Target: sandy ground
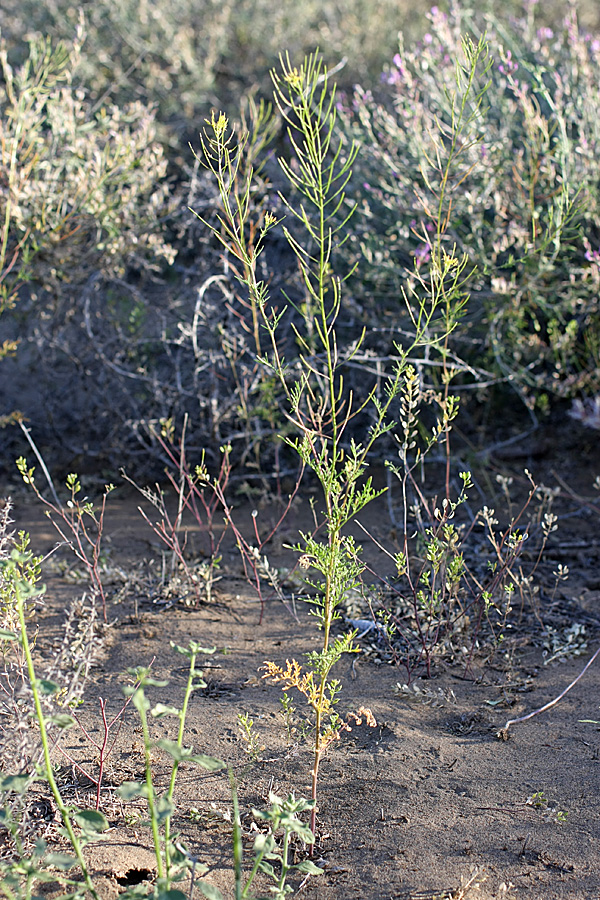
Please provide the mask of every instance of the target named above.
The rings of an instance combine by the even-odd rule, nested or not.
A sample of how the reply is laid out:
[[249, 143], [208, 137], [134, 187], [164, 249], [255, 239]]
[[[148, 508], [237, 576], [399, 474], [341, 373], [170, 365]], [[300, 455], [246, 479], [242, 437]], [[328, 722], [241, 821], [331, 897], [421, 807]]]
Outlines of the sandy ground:
[[[343, 683], [339, 710], [345, 714], [364, 705], [372, 710], [377, 726], [362, 724], [341, 735], [322, 762], [315, 855], [324, 875], [291, 882], [305, 900], [471, 898], [570, 898], [576, 900], [600, 899], [600, 726], [580, 721], [600, 719], [600, 663], [593, 666], [557, 706], [512, 728], [507, 742], [496, 737], [507, 719], [521, 716], [553, 699], [578, 675], [600, 639], [600, 545], [597, 513], [563, 490], [558, 509], [562, 517], [560, 532], [547, 551], [549, 569], [568, 558], [572, 575], [551, 602], [541, 588], [540, 617], [560, 631], [577, 620], [585, 624], [587, 648], [577, 656], [545, 665], [541, 625], [525, 612], [504, 650], [493, 655], [483, 646], [468, 670], [459, 655], [438, 654], [431, 679], [416, 671], [409, 685], [405, 668], [394, 664], [369, 633], [359, 640], [364, 653], [343, 658], [335, 673]], [[169, 683], [151, 690], [150, 701], [176, 704], [185, 689], [185, 660], [170, 649], [170, 641], [185, 645], [191, 638], [218, 651], [201, 665], [208, 687], [193, 694], [187, 721], [186, 744], [225, 761], [237, 778], [242, 823], [248, 857], [256, 831], [251, 809], [264, 808], [270, 792], [309, 796], [312, 759], [301, 729], [307, 712], [297, 696], [291, 734], [286, 730], [279, 687], [261, 677], [265, 660], [282, 664], [318, 647], [318, 635], [306, 604], [295, 603], [295, 615], [277, 599], [268, 600], [263, 611], [243, 579], [233, 547], [227, 548], [212, 604], [194, 608], [156, 604], [140, 579], [124, 591], [116, 575], [109, 587], [109, 625], [79, 715], [91, 735], [100, 736], [99, 697], [115, 712], [120, 708], [126, 667], [151, 664], [154, 676]], [[141, 741], [135, 710], [128, 708], [105, 774], [100, 800], [111, 830], [86, 851], [103, 897], [114, 897], [126, 886], [151, 880], [156, 872], [149, 829], [143, 825], [143, 801], [121, 802], [115, 791], [120, 782], [142, 777]], [[232, 897], [231, 800], [228, 776], [184, 764], [178, 776], [174, 827], [192, 854], [209, 867], [206, 878]], [[133, 572], [144, 558], [159, 557], [155, 539], [136, 511], [136, 496], [116, 497], [107, 519], [109, 569]], [[61, 638], [62, 611], [83, 589], [56, 569], [46, 571], [48, 591], [36, 646], [41, 666]], [[518, 476], [525, 464], [549, 484], [553, 474], [567, 483], [573, 462], [559, 453], [501, 462]], [[36, 550], [45, 551], [55, 543], [51, 527], [37, 508], [19, 498], [16, 505], [18, 523], [31, 531]], [[592, 498], [594, 473], [600, 470], [596, 442], [590, 439], [568, 490]], [[94, 806], [93, 789], [63, 757], [60, 780], [68, 801]], [[62, 740], [71, 759], [96, 771], [93, 747], [75, 727]], [[239, 730], [239, 713], [251, 715], [259, 746], [253, 759]], [[166, 788], [170, 771], [167, 756], [157, 750], [153, 771], [158, 789]], [[176, 737], [175, 719], [167, 717], [152, 723], [152, 738]], [[288, 565], [290, 558], [278, 539], [268, 551], [273, 565]], [[256, 891], [266, 893], [269, 883], [263, 878]], [[285, 528], [292, 534], [298, 523], [289, 520]]]

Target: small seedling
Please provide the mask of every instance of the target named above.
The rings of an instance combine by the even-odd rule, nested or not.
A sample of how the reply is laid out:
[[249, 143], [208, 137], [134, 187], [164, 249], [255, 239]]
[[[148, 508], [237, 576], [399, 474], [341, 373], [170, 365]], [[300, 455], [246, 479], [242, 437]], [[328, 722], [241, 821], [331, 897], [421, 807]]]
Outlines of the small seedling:
[[17, 468], [25, 483], [31, 488], [38, 499], [46, 507], [45, 512], [64, 543], [84, 566], [94, 594], [101, 601], [104, 621], [107, 621], [106, 599], [101, 576], [101, 546], [104, 528], [104, 521], [107, 497], [114, 489], [114, 485], [106, 484], [100, 507], [96, 508], [87, 498], [80, 498], [81, 486], [78, 475], [74, 473], [68, 475], [66, 481], [69, 496], [65, 504], [61, 503], [47, 469], [40, 454], [26, 429], [24, 429], [42, 467], [48, 482], [53, 499], [45, 498], [35, 481], [35, 467], [28, 467], [25, 457], [19, 457], [16, 462]]
[[543, 791], [536, 791], [526, 801], [526, 805], [530, 806], [545, 813], [545, 818], [552, 820], [561, 825], [566, 823], [568, 819], [568, 812], [558, 809], [554, 806], [551, 806], [549, 801]]
[[[294, 864], [290, 862], [290, 840], [295, 833], [306, 846], [314, 845], [314, 835], [307, 825], [299, 818], [300, 814], [312, 809], [314, 802], [296, 798], [292, 793], [284, 800], [271, 792], [269, 796], [270, 806], [265, 810], [253, 810], [254, 818], [267, 829], [266, 833], [261, 832], [256, 836], [253, 847], [253, 865], [246, 879], [242, 871], [243, 855], [242, 833], [236, 784], [230, 772], [233, 807], [233, 850], [235, 885], [234, 894], [235, 900], [254, 900], [249, 892], [255, 877], [259, 871], [271, 877], [275, 883], [268, 891], [275, 900], [283, 900], [293, 891], [287, 880], [292, 871], [308, 876], [322, 874], [323, 870], [307, 860]], [[214, 886], [206, 881], [201, 881], [198, 886], [208, 900], [224, 900], [223, 894]], [[278, 831], [283, 831], [280, 847], [277, 841]]]
[[[89, 744], [95, 748], [98, 754], [98, 772], [96, 776], [79, 763], [57, 742], [57, 747], [63, 756], [96, 787], [96, 810], [100, 810], [100, 800], [104, 771], [107, 760], [114, 748], [122, 727], [124, 715], [132, 699], [131, 694], [123, 703], [115, 715], [111, 717], [107, 717], [107, 701], [100, 697], [99, 703], [103, 734], [101, 743], [95, 740], [72, 708], [71, 713], [72, 719], [78, 726]], [[116, 732], [111, 741], [110, 734], [116, 724]]]
[[526, 804], [533, 807], [537, 809], [546, 809], [548, 806], [548, 801], [545, 796], [543, 791], [534, 792], [527, 800]]
[[245, 751], [249, 756], [252, 762], [256, 762], [260, 760], [261, 754], [266, 748], [261, 743], [260, 737], [254, 727], [254, 721], [248, 713], [240, 713], [237, 717], [239, 729], [242, 739], [245, 744]]

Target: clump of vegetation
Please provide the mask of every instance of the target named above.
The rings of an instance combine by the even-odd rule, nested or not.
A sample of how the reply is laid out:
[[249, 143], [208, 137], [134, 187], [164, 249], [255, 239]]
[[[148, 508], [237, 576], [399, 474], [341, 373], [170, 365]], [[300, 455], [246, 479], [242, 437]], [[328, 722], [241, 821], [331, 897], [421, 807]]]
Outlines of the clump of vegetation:
[[[223, 114], [211, 116], [203, 142], [207, 164], [217, 181], [221, 203], [215, 235], [240, 261], [253, 310], [266, 333], [269, 347], [258, 358], [259, 364], [277, 375], [292, 432], [285, 440], [320, 484], [324, 540], [304, 533], [296, 547], [303, 569], [314, 568], [319, 576], [306, 582], [313, 590], [309, 599], [322, 636], [320, 649], [309, 653], [305, 672], [295, 659], [284, 669], [271, 662], [266, 674], [284, 683], [284, 689], [297, 688], [315, 715], [312, 797], [316, 804], [320, 760], [324, 751], [344, 726], [335, 708], [341, 686], [330, 674], [343, 655], [355, 651], [352, 632], [336, 638], [331, 630], [346, 595], [359, 587], [364, 569], [360, 549], [345, 528], [379, 494], [367, 473], [369, 455], [375, 443], [395, 429], [394, 413], [398, 404], [405, 437], [399, 440], [405, 464], [414, 445], [412, 430], [418, 421], [415, 370], [407, 361], [417, 348], [440, 355], [445, 373], [448, 356], [448, 339], [456, 327], [468, 296], [464, 291], [466, 262], [448, 253], [442, 243], [445, 194], [442, 189], [438, 216], [439, 226], [430, 289], [423, 297], [415, 291], [404, 295], [411, 327], [404, 344], [398, 344], [381, 389], [376, 383], [357, 400], [344, 381], [347, 368], [361, 350], [365, 332], [345, 348], [341, 338], [342, 278], [336, 272], [336, 255], [346, 239], [355, 207], [347, 203], [346, 186], [351, 179], [357, 148], [336, 143], [335, 89], [330, 89], [326, 72], [315, 57], [309, 57], [298, 70], [282, 58], [282, 74], [273, 73], [275, 103], [287, 127], [292, 159], [279, 159], [282, 171], [294, 192], [281, 198], [298, 227], [283, 225], [284, 235], [297, 260], [302, 279], [302, 298], [290, 303], [299, 320], [290, 322], [298, 351], [293, 363], [284, 355], [292, 350], [282, 324], [289, 319], [288, 307], [273, 306], [267, 283], [258, 276], [257, 262], [267, 235], [278, 225], [274, 215], [266, 211], [260, 223], [251, 223], [249, 199], [253, 174], [250, 168], [240, 192], [237, 178], [243, 151]], [[453, 112], [454, 144], [477, 118], [485, 88], [474, 87], [479, 68], [487, 69], [486, 44], [465, 41]], [[429, 398], [441, 410], [426, 449], [445, 439], [458, 406], [448, 390], [451, 372], [445, 379], [446, 390]], [[444, 177], [444, 188], [455, 157], [451, 149]], [[258, 242], [250, 244], [247, 234], [259, 234]], [[310, 825], [315, 829], [315, 810]]]
[[[403, 312], [397, 299], [407, 284], [419, 292], [425, 291], [439, 245], [467, 256], [469, 266], [476, 269], [468, 312], [455, 339], [455, 353], [473, 368], [463, 367], [464, 379], [486, 383], [500, 378], [516, 389], [527, 405], [544, 411], [553, 396], [593, 395], [598, 392], [599, 324], [596, 307], [599, 233], [597, 136], [599, 104], [600, 45], [596, 38], [579, 27], [574, 9], [553, 29], [538, 19], [534, 4], [508, 23], [495, 15], [454, 5], [446, 12], [434, 6], [429, 14], [430, 29], [415, 46], [403, 43], [385, 69], [379, 93], [359, 87], [340, 102], [340, 115], [348, 140], [364, 148], [355, 165], [352, 195], [362, 213], [346, 246], [351, 260], [360, 260], [360, 276], [351, 284], [366, 317], [380, 317], [383, 310], [401, 319]], [[464, 33], [485, 35], [493, 65], [480, 77], [488, 81], [486, 94], [468, 137], [452, 144], [455, 67]], [[450, 145], [462, 168], [445, 171], [438, 154], [442, 145]], [[445, 207], [445, 219], [439, 220], [439, 204]]]
[[[269, 73], [283, 47], [298, 59], [319, 45], [329, 67], [340, 65], [340, 76], [351, 84], [355, 79], [376, 78], [388, 53], [393, 52], [397, 31], [409, 23], [416, 26], [419, 13], [413, 4], [404, 8], [394, 0], [385, 0], [376, 7], [367, 8], [358, 0], [307, 0], [300, 9], [292, 0], [285, 0], [275, 8], [268, 0], [224, 0], [178, 0], [174, 3], [127, 0], [117, 7], [106, 0], [85, 7], [88, 39], [81, 65], [82, 80], [93, 93], [95, 102], [124, 104], [135, 98], [148, 105], [157, 104], [163, 137], [182, 166], [181, 135], [188, 133], [211, 105], [235, 104], [257, 82], [268, 91]], [[3, 11], [3, 33], [10, 42], [14, 56], [29, 30], [51, 36], [54, 41], [69, 39], [77, 24], [78, 11], [66, 0], [40, 4], [30, 0], [19, 3], [9, 0]]]
[[[102, 279], [122, 277], [128, 266], [154, 264], [158, 258], [172, 262], [175, 252], [165, 241], [158, 226], [169, 208], [165, 177], [167, 164], [161, 146], [156, 142], [153, 113], [139, 102], [124, 107], [96, 106], [77, 82], [77, 69], [86, 33], [81, 25], [73, 42], [53, 45], [47, 37], [30, 38], [26, 60], [16, 69], [11, 66], [5, 37], [0, 47], [0, 168], [4, 173], [5, 188], [0, 192], [0, 313], [12, 312], [2, 320], [5, 331], [0, 356], [13, 355], [32, 318], [68, 317], [85, 284], [90, 290]], [[14, 411], [7, 409], [0, 412], [9, 417]]]
[[[1, 50], [0, 233], [0, 313], [9, 330], [0, 357], [13, 355], [34, 310], [52, 324], [64, 314], [59, 351], [70, 356], [73, 327], [94, 360], [89, 374], [116, 431], [125, 424], [141, 452], [165, 463], [169, 488], [139, 489], [154, 510], [141, 512], [166, 551], [162, 568], [182, 607], [216, 606], [214, 590], [231, 536], [265, 619], [269, 595], [285, 601], [284, 580], [269, 562], [268, 549], [305, 486], [311, 485], [313, 526], [291, 538], [304, 601], [318, 633], [308, 653], [264, 662], [263, 677], [281, 686], [288, 751], [296, 734], [310, 746], [310, 799], [265, 791], [265, 809], [255, 809], [251, 860], [246, 868], [236, 778], [229, 771], [234, 897], [249, 900], [260, 875], [271, 879], [270, 895], [281, 899], [291, 892], [290, 876], [322, 873], [311, 859], [322, 837], [317, 807], [324, 754], [357, 723], [377, 727], [371, 709], [345, 710], [339, 663], [372, 631], [386, 660], [431, 677], [439, 654], [472, 668], [475, 655], [503, 654], [516, 605], [545, 626], [534, 577], [557, 524], [553, 490], [537, 486], [526, 469], [526, 500], [514, 507], [508, 477], [498, 476], [504, 511], [469, 506], [477, 483], [450, 446], [462, 387], [507, 381], [531, 410], [547, 408], [551, 395], [597, 394], [600, 338], [595, 304], [600, 268], [596, 134], [600, 45], [580, 31], [572, 13], [559, 33], [537, 25], [531, 9], [510, 28], [485, 13], [430, 10], [431, 29], [413, 51], [402, 43], [378, 88], [340, 95], [318, 53], [295, 65], [287, 53], [272, 72], [272, 104], [249, 96], [239, 126], [215, 109], [206, 115], [187, 195], [198, 221], [167, 234], [162, 226], [171, 213], [165, 148], [158, 143], [152, 103], [157, 102], [165, 141], [220, 87], [225, 49], [251, 43], [245, 29], [264, 4], [208, 4], [217, 27], [199, 32], [186, 29], [193, 9], [185, 0], [172, 6], [125, 3], [105, 23], [103, 1], [90, 11], [91, 37], [101, 67], [94, 91], [81, 28], [72, 46], [34, 37], [18, 68], [7, 44]], [[126, 713], [137, 710], [144, 772], [119, 787], [117, 796], [143, 806], [157, 866], [147, 893], [157, 900], [183, 900], [197, 887], [210, 900], [223, 898], [207, 868], [176, 834], [176, 784], [182, 765], [219, 773], [227, 763], [186, 746], [186, 723], [193, 692], [207, 687], [196, 660], [215, 651], [194, 641], [170, 647], [187, 661], [182, 706], [150, 702], [149, 693], [167, 686], [149, 664], [130, 667], [123, 703], [112, 717], [101, 697], [99, 739], [76, 711], [105, 626], [112, 602], [103, 585], [102, 541], [108, 485], [99, 508], [88, 501], [78, 474], [66, 476], [67, 501], [61, 501], [32, 432], [20, 424], [49, 485], [44, 493], [23, 455], [16, 468], [89, 578], [90, 589], [69, 613], [60, 649], [48, 666], [36, 656], [35, 621], [42, 592], [40, 564], [24, 533], [13, 537], [9, 502], [0, 511], [0, 710], [9, 723], [0, 769], [0, 827], [11, 848], [0, 869], [7, 897], [28, 899], [45, 880], [99, 899], [84, 847], [109, 827], [102, 796], [106, 765]], [[231, 499], [236, 466], [278, 505], [264, 528], [254, 508], [246, 534]], [[58, 854], [34, 832], [28, 810], [33, 789], [51, 795], [70, 852]], [[67, 801], [56, 768], [57, 752], [91, 782], [95, 809]], [[548, 628], [545, 647], [554, 660], [586, 649], [585, 629], [577, 624], [562, 640]], [[268, 751], [247, 712], [237, 718], [250, 772]], [[386, 494], [390, 543], [362, 524], [363, 512]], [[368, 566], [357, 528], [385, 555], [391, 573]], [[92, 762], [61, 746], [63, 734], [77, 724]], [[174, 716], [177, 737], [154, 740], [151, 723]], [[161, 788], [152, 763], [159, 750], [169, 758], [166, 787]], [[58, 29], [63, 0], [35, 13]], [[138, 72], [146, 73], [141, 101], [124, 105]], [[275, 40], [293, 29], [283, 4], [275, 20]], [[205, 543], [203, 560], [191, 559], [191, 528]], [[127, 49], [116, 70], [107, 66], [115, 41]], [[324, 11], [316, 0], [303, 9], [310, 22]], [[374, 479], [374, 459], [382, 460], [387, 487]], [[115, 384], [127, 398], [127, 410], [115, 410]], [[332, 5], [330, 37], [344, 8]], [[549, 804], [538, 791], [529, 799], [538, 810]], [[555, 570], [554, 596], [569, 567]], [[592, 400], [574, 410], [590, 419]], [[192, 244], [201, 227], [204, 256]], [[367, 77], [374, 48], [360, 62]]]
[[100, 506], [96, 508], [88, 498], [81, 498], [81, 483], [76, 473], [71, 473], [67, 476], [66, 485], [69, 494], [66, 502], [61, 504], [44, 462], [40, 457], [43, 469], [48, 478], [52, 499], [45, 498], [35, 480], [35, 467], [28, 467], [26, 459], [21, 456], [17, 461], [17, 468], [24, 481], [45, 508], [45, 512], [62, 541], [73, 553], [78, 561], [83, 567], [89, 580], [93, 599], [101, 602], [104, 621], [107, 622], [106, 598], [101, 575], [101, 559], [102, 541], [107, 497], [114, 489], [114, 485], [106, 485]]

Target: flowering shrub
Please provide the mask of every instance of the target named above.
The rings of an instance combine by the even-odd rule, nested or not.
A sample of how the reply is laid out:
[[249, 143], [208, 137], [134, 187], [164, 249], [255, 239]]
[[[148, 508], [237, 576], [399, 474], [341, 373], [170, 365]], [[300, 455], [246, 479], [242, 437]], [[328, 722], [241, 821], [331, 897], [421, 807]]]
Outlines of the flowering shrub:
[[[600, 226], [598, 192], [600, 181], [600, 39], [580, 31], [573, 9], [556, 30], [535, 23], [535, 3], [528, 3], [522, 15], [504, 23], [486, 14], [452, 8], [447, 15], [434, 6], [428, 16], [430, 28], [413, 50], [401, 46], [382, 76], [382, 101], [359, 87], [338, 106], [343, 129], [362, 149], [355, 167], [354, 194], [363, 213], [362, 223], [346, 246], [353, 259], [360, 258], [360, 278], [352, 286], [370, 316], [394, 315], [401, 328], [399, 299], [401, 288], [427, 280], [432, 247], [438, 235], [446, 247], [467, 255], [477, 274], [470, 284], [471, 304], [460, 335], [462, 356], [514, 384], [529, 406], [545, 407], [551, 394], [566, 397], [597, 392], [600, 387], [600, 317], [597, 298], [600, 281]], [[446, 206], [440, 210], [439, 136], [449, 129], [455, 68], [461, 59], [461, 34], [485, 35], [494, 64], [485, 77], [490, 81], [479, 113], [461, 147], [463, 158], [446, 185]]]

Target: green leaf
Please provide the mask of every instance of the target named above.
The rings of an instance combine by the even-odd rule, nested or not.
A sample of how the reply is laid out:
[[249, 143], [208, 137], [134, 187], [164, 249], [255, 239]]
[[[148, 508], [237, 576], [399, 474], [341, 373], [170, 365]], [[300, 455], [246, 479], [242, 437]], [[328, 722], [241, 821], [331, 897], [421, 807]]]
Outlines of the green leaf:
[[46, 841], [42, 838], [38, 838], [35, 842], [35, 847], [32, 859], [33, 858], [41, 858], [46, 851], [48, 845]]
[[167, 752], [176, 762], [180, 762], [185, 759], [189, 759], [193, 752], [191, 748], [187, 748], [180, 746], [177, 742], [167, 739], [162, 739], [157, 742], [157, 746]]
[[169, 889], [167, 890], [158, 890], [155, 896], [156, 896], [157, 900], [187, 900], [187, 895], [181, 891], [177, 889]]
[[144, 693], [143, 689], [139, 688], [133, 692], [132, 698], [132, 702], [134, 706], [141, 715], [150, 709], [150, 704]]
[[144, 685], [159, 687], [164, 687], [168, 685], [168, 680], [157, 679], [151, 676], [147, 675], [148, 676], [144, 676], [142, 680]]
[[146, 783], [132, 781], [130, 782], [125, 782], [118, 788], [117, 792], [121, 799], [128, 801], [137, 798], [148, 798], [148, 787]]
[[291, 867], [302, 873], [314, 875], [319, 875], [324, 874], [324, 870], [315, 865], [311, 860], [305, 860], [298, 864]]
[[264, 860], [262, 860], [259, 865], [259, 868], [262, 872], [275, 879], [276, 875], [275, 871], [272, 865]]
[[36, 679], [36, 686], [40, 693], [47, 696], [55, 694], [60, 690], [60, 686], [54, 682], [49, 680], [43, 679]]
[[265, 834], [259, 833], [254, 840], [253, 850], [255, 854], [272, 852], [276, 845], [272, 834]]
[[199, 887], [204, 896], [208, 898], [208, 900], [224, 900], [223, 895], [218, 888], [208, 882], [200, 881], [198, 884]]
[[184, 647], [173, 642], [170, 642], [170, 645], [173, 650], [179, 654], [184, 656], [189, 659], [200, 654], [211, 655], [216, 652], [216, 647], [208, 648], [204, 648], [194, 641], [190, 641], [187, 647]]
[[181, 710], [175, 707], [166, 705], [161, 703], [157, 703], [151, 711], [151, 716], [155, 718], [159, 718], [168, 715], [172, 715], [180, 717], [181, 713]]
[[76, 857], [67, 854], [59, 853], [49, 853], [45, 858], [45, 863], [56, 868], [63, 871], [67, 871], [77, 864], [78, 861]]
[[[22, 874], [33, 876], [35, 880], [44, 883], [56, 882], [57, 878], [56, 873], [40, 870], [30, 866], [27, 871]], [[36, 900], [41, 896], [37, 895]], [[60, 900], [60, 898], [56, 898], [56, 900]], [[19, 897], [19, 894], [15, 895]], [[72, 896], [71, 894], [66, 896]]]
[[105, 831], [109, 828], [109, 824], [104, 814], [95, 810], [81, 810], [75, 814], [74, 819], [86, 834], [95, 834]]
[[193, 762], [201, 766], [209, 771], [216, 771], [225, 767], [225, 764], [220, 760], [201, 754], [194, 754], [192, 748], [181, 747], [176, 742], [166, 739], [162, 739], [157, 742], [157, 746], [164, 750], [177, 762]]
[[155, 808], [159, 824], [163, 824], [169, 817], [171, 817], [174, 811], [174, 804], [166, 795], [162, 795], [157, 802]]
[[19, 637], [18, 633], [11, 631], [0, 627], [0, 639], [11, 640], [17, 640]]
[[147, 667], [137, 666], [139, 667], [129, 667], [126, 669], [127, 673], [131, 675], [144, 686], [146, 685], [162, 687], [167, 685], [169, 681], [163, 680], [158, 680], [150, 675], [150, 669]]
[[60, 713], [49, 717], [47, 717], [45, 721], [57, 726], [58, 728], [63, 729], [67, 729], [75, 724], [75, 719], [71, 715], [64, 713]]
[[30, 781], [30, 776], [24, 775], [8, 775], [0, 777], [0, 791], [12, 791], [21, 794], [25, 791]]
[[315, 840], [314, 836], [309, 826], [297, 820], [293, 820], [292, 829], [305, 844], [314, 844]]
[[[148, 887], [147, 883], [141, 883], [141, 884], [129, 886], [125, 891], [119, 893], [119, 900], [140, 900], [141, 897], [146, 899], [153, 896], [152, 894], [148, 895]], [[57, 898], [57, 900], [67, 900], [67, 898]], [[77, 900], [84, 900], [84, 898], [77, 898]]]
[[195, 754], [190, 757], [188, 761], [195, 763], [199, 765], [208, 771], [216, 771], [225, 768], [225, 763], [221, 760], [202, 754]]

